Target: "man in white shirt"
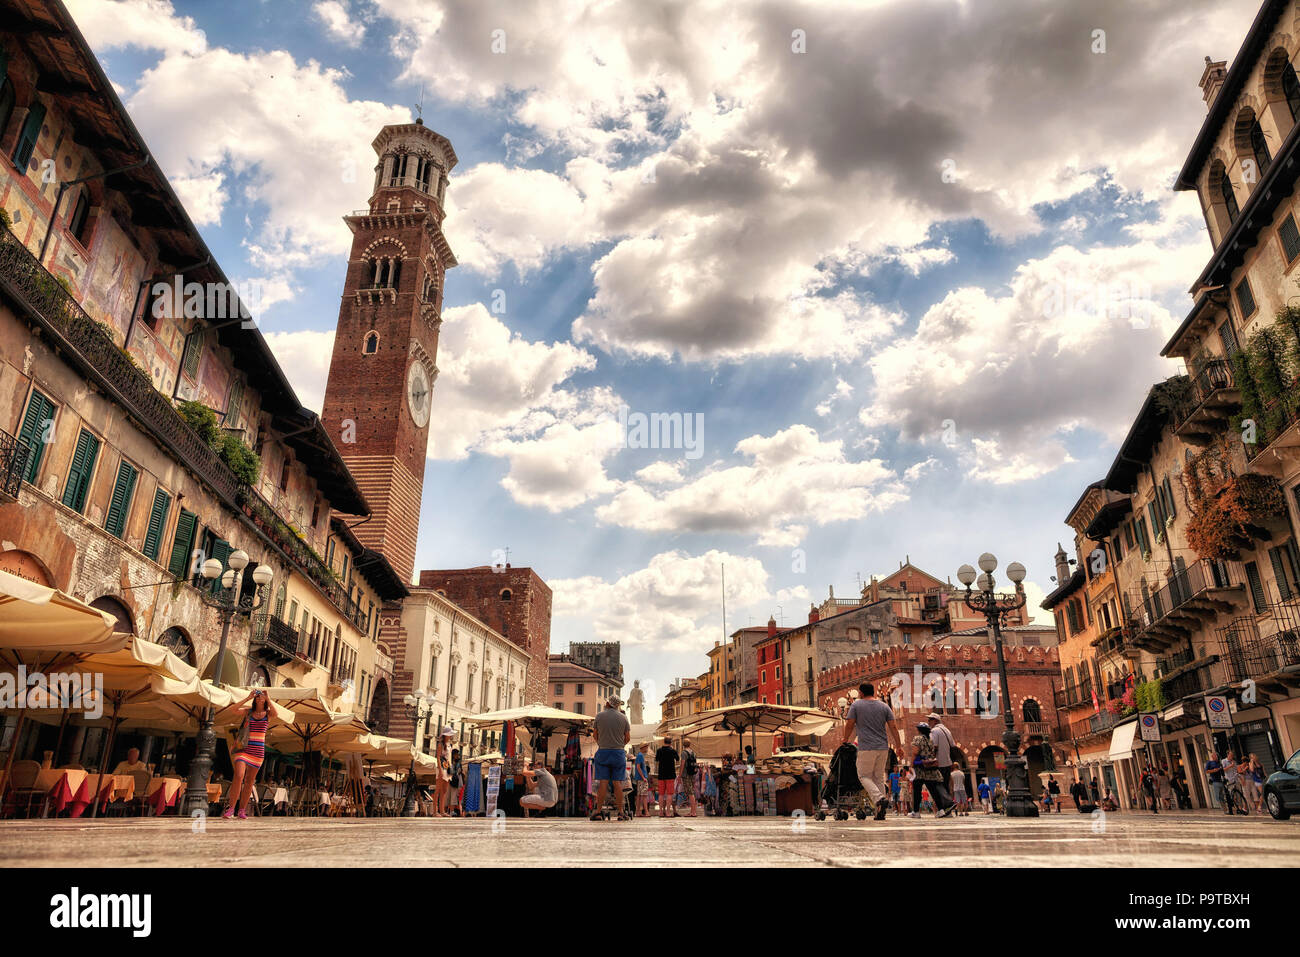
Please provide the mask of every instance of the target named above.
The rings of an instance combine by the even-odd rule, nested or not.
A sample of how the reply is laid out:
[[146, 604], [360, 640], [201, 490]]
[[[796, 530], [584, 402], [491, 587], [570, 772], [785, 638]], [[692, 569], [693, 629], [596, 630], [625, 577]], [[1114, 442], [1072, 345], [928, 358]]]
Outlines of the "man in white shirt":
[[113, 772], [115, 774], [125, 774], [137, 771], [147, 771], [148, 769], [146, 765], [140, 761], [140, 751], [136, 748], [130, 748], [127, 753], [126, 760], [118, 763]]
[[943, 776], [945, 788], [951, 794], [951, 776], [954, 762], [953, 755], [956, 749], [956, 743], [950, 731], [942, 722], [941, 716], [936, 712], [931, 712], [927, 717], [927, 721], [931, 728], [930, 739], [936, 750], [937, 764]]

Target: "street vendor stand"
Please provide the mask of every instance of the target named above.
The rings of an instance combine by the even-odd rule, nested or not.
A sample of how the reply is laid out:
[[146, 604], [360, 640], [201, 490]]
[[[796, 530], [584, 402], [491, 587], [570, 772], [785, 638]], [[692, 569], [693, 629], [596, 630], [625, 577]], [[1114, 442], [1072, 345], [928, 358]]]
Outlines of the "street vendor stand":
[[[586, 799], [590, 757], [594, 752], [594, 742], [590, 737], [593, 717], [535, 704], [522, 707], [475, 715], [464, 719], [465, 725], [481, 728], [503, 726], [501, 741], [502, 756], [499, 788], [496, 793], [496, 806], [509, 816], [521, 813], [518, 800], [526, 791], [525, 777], [521, 772], [523, 751], [530, 750], [534, 762], [540, 762], [551, 768], [557, 784], [558, 800], [552, 813], [562, 816], [574, 816], [587, 813]], [[549, 760], [550, 738], [559, 735], [566, 737], [557, 762]], [[485, 781], [482, 807], [485, 811], [488, 804]]]

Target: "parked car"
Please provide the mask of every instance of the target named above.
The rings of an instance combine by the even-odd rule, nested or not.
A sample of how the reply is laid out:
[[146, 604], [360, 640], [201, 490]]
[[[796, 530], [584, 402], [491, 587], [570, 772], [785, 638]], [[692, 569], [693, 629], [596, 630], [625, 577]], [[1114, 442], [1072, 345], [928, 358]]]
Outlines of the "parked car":
[[1268, 777], [1264, 784], [1264, 804], [1275, 819], [1282, 820], [1288, 819], [1293, 812], [1300, 812], [1300, 750], [1297, 750], [1288, 760], [1283, 767]]

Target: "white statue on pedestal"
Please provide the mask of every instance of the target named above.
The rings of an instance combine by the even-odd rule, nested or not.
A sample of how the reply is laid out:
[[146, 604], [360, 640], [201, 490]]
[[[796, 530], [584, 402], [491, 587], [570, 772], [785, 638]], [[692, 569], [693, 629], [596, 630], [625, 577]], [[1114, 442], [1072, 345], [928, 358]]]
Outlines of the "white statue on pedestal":
[[643, 723], [643, 714], [644, 692], [639, 688], [639, 679], [634, 681], [634, 686], [629, 695], [628, 703], [630, 723], [634, 725], [639, 725]]

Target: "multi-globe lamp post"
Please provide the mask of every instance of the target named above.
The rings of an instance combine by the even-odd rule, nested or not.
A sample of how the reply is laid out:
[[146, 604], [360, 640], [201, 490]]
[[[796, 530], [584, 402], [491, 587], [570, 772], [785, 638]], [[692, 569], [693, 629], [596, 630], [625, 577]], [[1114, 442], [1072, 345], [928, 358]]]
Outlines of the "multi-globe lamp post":
[[[965, 586], [964, 604], [971, 610], [984, 615], [994, 636], [1005, 727], [1002, 737], [1005, 752], [1007, 795], [1005, 804], [1007, 817], [1038, 817], [1038, 811], [1030, 791], [1027, 762], [1020, 752], [1021, 736], [1015, 728], [1001, 630], [1001, 616], [1023, 607], [1026, 601], [1023, 583], [1026, 573], [1025, 567], [1016, 561], [1006, 567], [1007, 577], [1015, 584], [1015, 593], [1011, 595], [997, 595], [994, 590], [995, 584], [994, 572], [998, 564], [996, 557], [986, 552], [977, 559], [981, 574], [968, 564], [961, 566], [957, 573], [958, 580]], [[979, 589], [972, 592], [972, 583]]]
[[[416, 734], [414, 740], [421, 741], [420, 727], [433, 715], [435, 708], [433, 699], [425, 691], [421, 690], [404, 697], [403, 702], [407, 716], [414, 722]], [[418, 812], [415, 755], [413, 748], [406, 787], [403, 816], [416, 817]]]
[[[274, 576], [269, 565], [258, 564], [253, 570], [252, 577], [256, 587], [254, 594], [243, 599], [240, 594], [243, 573], [249, 563], [249, 556], [243, 549], [237, 549], [228, 555], [226, 568], [215, 558], [208, 558], [199, 569], [202, 577], [210, 582], [220, 578], [220, 587], [213, 596], [204, 598], [204, 603], [216, 609], [223, 625], [213, 676], [214, 683], [221, 683], [231, 623], [237, 615], [249, 617], [265, 603], [265, 590]], [[190, 767], [184, 802], [185, 813], [191, 816], [206, 812], [208, 803], [206, 787], [215, 753], [214, 708], [205, 709], [196, 740], [196, 753]]]

